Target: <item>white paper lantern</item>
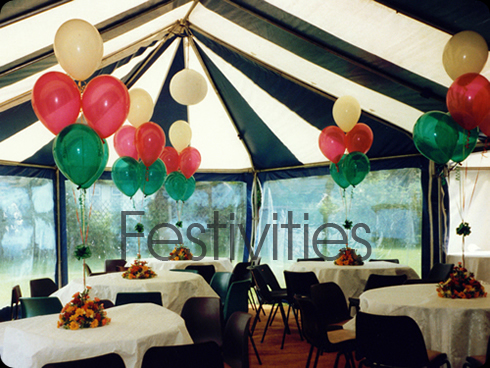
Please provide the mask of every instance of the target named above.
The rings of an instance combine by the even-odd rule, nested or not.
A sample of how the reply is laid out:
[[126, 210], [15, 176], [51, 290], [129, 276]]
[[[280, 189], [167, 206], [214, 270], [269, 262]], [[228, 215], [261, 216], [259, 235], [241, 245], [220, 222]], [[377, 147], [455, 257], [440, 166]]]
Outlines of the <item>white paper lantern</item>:
[[170, 93], [174, 100], [183, 105], [193, 105], [202, 101], [206, 95], [207, 91], [207, 84], [203, 76], [194, 70], [190, 69], [184, 69], [174, 75], [169, 85]]
[[186, 122], [182, 120], [177, 120], [170, 126], [169, 133], [169, 138], [172, 145], [179, 153], [185, 148], [189, 146], [191, 141], [192, 133], [190, 125]]

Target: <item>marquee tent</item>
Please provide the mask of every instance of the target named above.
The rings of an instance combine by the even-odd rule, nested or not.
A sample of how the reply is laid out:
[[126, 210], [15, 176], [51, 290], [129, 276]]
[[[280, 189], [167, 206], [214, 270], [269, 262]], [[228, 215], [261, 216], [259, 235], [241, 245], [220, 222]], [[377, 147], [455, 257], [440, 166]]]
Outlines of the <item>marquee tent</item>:
[[[436, 110], [446, 112], [446, 93], [452, 81], [445, 71], [442, 62], [443, 49], [452, 35], [465, 30], [477, 31], [490, 44], [489, 8], [482, 2], [475, 0], [434, 0], [419, 2], [396, 0], [312, 0], [308, 1], [280, 0], [104, 0], [15, 0], [7, 3], [0, 13], [0, 158], [4, 166], [3, 175], [28, 167], [56, 168], [52, 153], [53, 135], [38, 120], [31, 107], [31, 90], [37, 79], [47, 71], [62, 71], [53, 52], [53, 42], [56, 31], [67, 20], [77, 18], [86, 20], [98, 29], [104, 41], [104, 55], [101, 67], [95, 74], [110, 74], [122, 80], [128, 88], [144, 88], [152, 97], [156, 105], [151, 121], [160, 125], [168, 136], [169, 126], [177, 120], [188, 121], [192, 129], [192, 145], [201, 152], [202, 162], [198, 173], [256, 175], [263, 181], [286, 177], [306, 176], [328, 167], [329, 163], [318, 147], [318, 137], [322, 129], [335, 123], [332, 116], [333, 103], [342, 95], [354, 96], [359, 102], [363, 111], [359, 121], [368, 125], [374, 133], [373, 146], [367, 154], [374, 169], [387, 168], [393, 165], [413, 165], [413, 159], [429, 168], [429, 163], [416, 149], [412, 139], [413, 125], [423, 113]], [[168, 87], [172, 76], [185, 67], [196, 70], [207, 79], [208, 92], [203, 102], [190, 106], [181, 105], [171, 98]], [[118, 157], [109, 136], [110, 153], [107, 171]], [[428, 207], [432, 191], [427, 178], [423, 205]], [[488, 63], [480, 74], [490, 79], [490, 67]]]

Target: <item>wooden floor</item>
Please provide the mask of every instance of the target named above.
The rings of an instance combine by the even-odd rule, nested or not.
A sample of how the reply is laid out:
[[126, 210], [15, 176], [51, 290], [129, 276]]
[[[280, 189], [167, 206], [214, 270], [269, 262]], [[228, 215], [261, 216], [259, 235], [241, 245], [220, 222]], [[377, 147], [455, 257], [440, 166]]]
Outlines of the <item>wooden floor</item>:
[[[259, 365], [257, 358], [251, 345], [249, 345], [250, 368], [257, 368], [280, 367], [283, 368], [288, 367], [295, 368], [306, 367], [306, 363], [310, 346], [305, 340], [301, 340], [298, 331], [295, 320], [291, 311], [289, 322], [291, 333], [286, 335], [284, 347], [282, 350], [281, 345], [284, 327], [279, 311], [271, 327], [269, 326], [263, 342], [261, 343], [262, 336], [267, 318], [261, 312], [261, 322], [258, 323], [253, 336], [253, 337], [263, 365]], [[333, 367], [336, 356], [336, 353], [324, 353], [319, 358], [318, 367]], [[343, 368], [345, 365], [345, 359], [341, 356], [338, 368]], [[252, 322], [255, 316], [255, 312], [251, 307], [248, 312], [252, 315]], [[265, 306], [267, 317], [270, 310], [270, 306]], [[316, 348], [310, 366], [313, 367], [314, 359], [316, 352]], [[285, 310], [287, 311], [287, 305]]]

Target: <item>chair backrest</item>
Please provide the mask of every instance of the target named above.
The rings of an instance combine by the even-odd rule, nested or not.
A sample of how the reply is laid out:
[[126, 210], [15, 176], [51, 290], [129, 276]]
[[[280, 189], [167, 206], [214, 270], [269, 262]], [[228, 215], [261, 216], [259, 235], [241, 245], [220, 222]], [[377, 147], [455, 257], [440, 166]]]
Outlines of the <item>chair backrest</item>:
[[428, 276], [427, 277], [427, 281], [435, 282], [435, 283], [447, 280], [449, 277], [449, 275], [453, 269], [454, 265], [455, 264], [447, 263], [435, 263], [429, 272]]
[[123, 259], [109, 259], [105, 260], [105, 272], [108, 273], [113, 272], [117, 272], [119, 271], [119, 267], [124, 267], [126, 263], [127, 262]]
[[208, 284], [210, 283], [213, 276], [216, 271], [214, 265], [190, 265], [186, 266], [186, 269], [192, 269], [197, 270], [200, 275], [206, 280]]
[[364, 290], [369, 290], [377, 288], [400, 285], [404, 284], [407, 280], [407, 274], [395, 275], [385, 275], [371, 274], [368, 278]]
[[180, 272], [187, 272], [191, 273], [198, 274], [198, 271], [194, 269], [182, 269], [172, 268], [174, 269], [170, 269], [169, 271]]
[[250, 288], [250, 280], [242, 280], [240, 281], [236, 281], [231, 284], [229, 288], [224, 302], [223, 314], [223, 318], [225, 325], [233, 313], [239, 311], [246, 313], [248, 313], [248, 292]]
[[325, 259], [321, 257], [315, 257], [311, 258], [299, 258], [298, 257], [297, 262], [312, 261], [325, 261]]
[[429, 360], [423, 336], [417, 323], [410, 316], [379, 315], [371, 314], [360, 311], [356, 315], [356, 344], [357, 342], [356, 354], [359, 358], [364, 357], [371, 363], [390, 366], [405, 367], [419, 367], [428, 366]]
[[273, 300], [271, 291], [262, 274], [257, 266], [252, 269], [253, 283], [258, 295], [263, 302], [268, 303], [272, 302], [272, 300]]
[[311, 271], [307, 272], [297, 272], [284, 270], [284, 275], [289, 302], [294, 302], [294, 295], [310, 296], [310, 289], [311, 285], [318, 284], [319, 282], [317, 277], [315, 273]]
[[22, 296], [21, 290], [19, 285], [15, 285], [12, 289], [11, 297], [10, 314], [10, 319], [12, 320], [21, 318], [20, 301], [20, 299]]
[[230, 285], [232, 277], [232, 273], [230, 272], [215, 272], [211, 280], [210, 285], [213, 290], [217, 293], [220, 298], [222, 303], [224, 303], [228, 289]]
[[345, 295], [339, 285], [334, 282], [326, 282], [312, 285], [310, 289], [311, 294], [311, 298], [319, 310], [319, 312], [322, 316], [326, 325], [333, 324], [351, 319]]
[[224, 362], [232, 368], [249, 368], [249, 343], [248, 345], [250, 323], [251, 315], [244, 312], [236, 311], [229, 317], [224, 329], [223, 338], [223, 345], [222, 349]]
[[181, 312], [181, 316], [184, 320], [188, 331], [195, 344], [211, 341], [215, 342], [220, 348], [222, 344], [221, 306], [219, 298], [211, 297], [191, 297], [185, 302]]
[[36, 316], [41, 315], [60, 313], [63, 307], [58, 297], [20, 297], [21, 306], [21, 310], [22, 318], [27, 318]]
[[399, 264], [399, 259], [369, 259], [369, 262], [382, 261], [394, 263]]
[[150, 348], [145, 352], [142, 363], [141, 368], [190, 368], [194, 367], [207, 368], [223, 368], [224, 365], [220, 347], [215, 342], [209, 341], [207, 342], [194, 344], [162, 346], [155, 346]]
[[115, 304], [109, 299], [100, 299], [100, 304], [102, 304], [105, 310], [106, 309], [111, 308], [115, 306]]
[[312, 345], [317, 346], [329, 344], [326, 326], [317, 307], [314, 303], [311, 298], [297, 295], [294, 297], [296, 303], [299, 307], [301, 312], [301, 326], [304, 338]]
[[72, 361], [69, 361], [53, 363], [49, 363], [43, 366], [43, 368], [88, 368], [86, 367], [95, 368], [126, 368], [123, 359], [118, 354], [114, 353], [105, 354], [105, 355]]
[[118, 292], [116, 295], [115, 305], [117, 306], [132, 303], [153, 303], [162, 306], [163, 304], [162, 300], [162, 296], [160, 292], [155, 292], [147, 291], [145, 292]]
[[232, 273], [232, 282], [237, 281], [249, 279], [251, 279], [251, 271], [249, 267], [251, 266], [251, 262], [238, 262], [234, 267]]
[[254, 268], [259, 271], [262, 276], [263, 279], [270, 289], [274, 291], [280, 290], [281, 288], [277, 280], [277, 279], [272, 270], [268, 264], [261, 264]]
[[51, 278], [40, 278], [36, 279], [30, 280], [30, 293], [31, 297], [37, 297], [48, 296], [59, 289], [57, 285]]
[[90, 267], [86, 262], [85, 265], [85, 270], [88, 276], [93, 276], [105, 274], [105, 272], [93, 272]]

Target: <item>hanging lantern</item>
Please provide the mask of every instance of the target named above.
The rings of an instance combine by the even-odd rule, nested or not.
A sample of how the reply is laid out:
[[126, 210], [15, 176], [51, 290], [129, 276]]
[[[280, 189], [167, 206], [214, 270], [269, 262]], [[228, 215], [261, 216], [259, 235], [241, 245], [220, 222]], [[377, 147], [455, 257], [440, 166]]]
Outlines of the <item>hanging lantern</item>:
[[191, 69], [184, 69], [174, 75], [169, 85], [170, 93], [174, 100], [183, 105], [194, 105], [202, 101], [206, 95], [207, 91], [207, 85], [206, 81], [202, 75], [196, 71]]

